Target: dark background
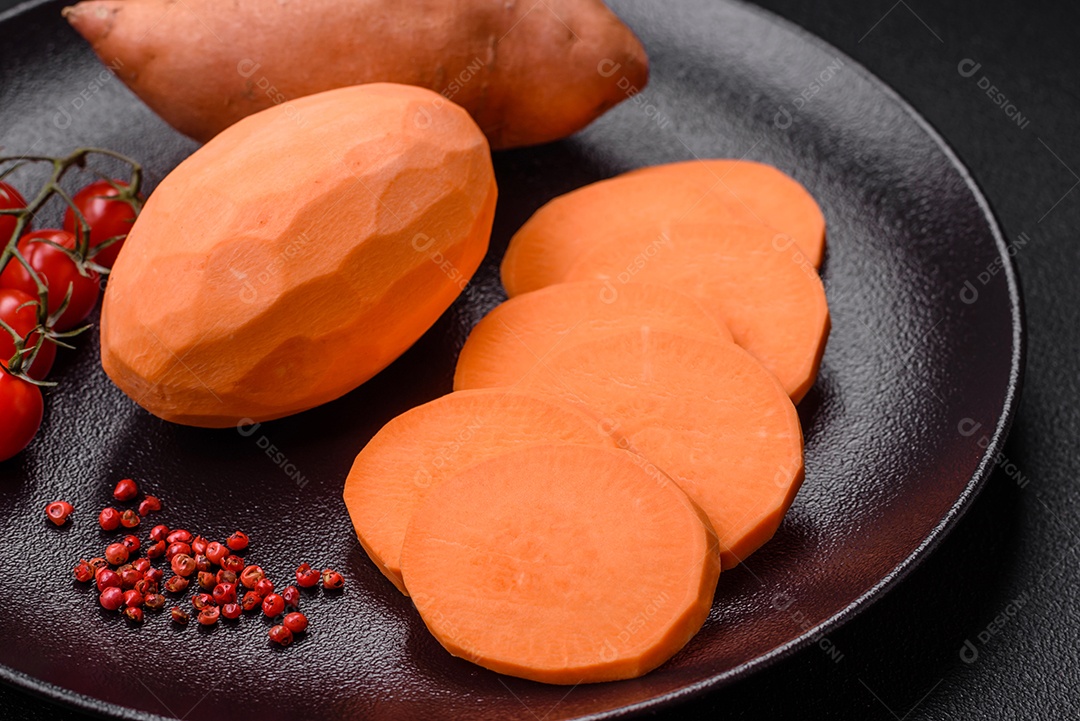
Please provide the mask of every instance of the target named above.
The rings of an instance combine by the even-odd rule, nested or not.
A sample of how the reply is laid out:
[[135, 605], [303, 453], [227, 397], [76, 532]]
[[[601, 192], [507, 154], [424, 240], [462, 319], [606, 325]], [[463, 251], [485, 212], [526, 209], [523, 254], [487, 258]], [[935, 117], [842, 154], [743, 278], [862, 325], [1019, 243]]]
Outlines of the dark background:
[[[817, 34], [870, 69], [900, 93], [941, 132], [982, 185], [1009, 239], [1021, 247], [1017, 256], [1026, 302], [1030, 352], [1022, 401], [1005, 454], [1009, 474], [997, 472], [965, 518], [927, 561], [874, 607], [829, 637], [844, 656], [838, 664], [814, 646], [747, 680], [657, 717], [790, 718], [893, 719], [1080, 718], [1080, 523], [1074, 471], [1077, 459], [1080, 291], [1074, 270], [1080, 267], [1075, 228], [1080, 227], [1080, 122], [1080, 53], [1077, 31], [1080, 10], [1070, 3], [895, 0], [840, 1], [760, 0], [759, 4]], [[6, 718], [66, 721], [85, 717], [0, 686], [0, 712]], [[999, 104], [1004, 96], [1024, 120], [1011, 119]], [[981, 66], [968, 78], [957, 67], [967, 59]], [[992, 83], [996, 99], [979, 86]], [[17, 3], [0, 0], [0, 12]]]

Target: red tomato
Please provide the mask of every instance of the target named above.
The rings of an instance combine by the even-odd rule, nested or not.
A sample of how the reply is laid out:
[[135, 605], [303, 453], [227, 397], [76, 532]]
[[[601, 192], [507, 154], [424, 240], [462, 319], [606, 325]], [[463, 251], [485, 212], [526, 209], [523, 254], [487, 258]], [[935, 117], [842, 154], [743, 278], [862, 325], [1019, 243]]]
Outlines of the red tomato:
[[[31, 296], [19, 290], [8, 288], [0, 288], [0, 318], [23, 338], [27, 340], [28, 347], [36, 342], [38, 334], [31, 332], [38, 326], [36, 296]], [[56, 355], [56, 345], [47, 339], [41, 347], [33, 364], [27, 374], [37, 380], [44, 380], [52, 366]], [[15, 353], [15, 342], [8, 331], [0, 327], [0, 364], [5, 366]]]
[[[56, 329], [62, 331], [69, 330], [80, 324], [92, 311], [100, 294], [99, 275], [91, 271], [87, 276], [80, 274], [75, 262], [64, 252], [44, 242], [35, 242], [41, 239], [51, 241], [65, 248], [75, 249], [75, 236], [67, 231], [55, 229], [44, 229], [26, 234], [17, 242], [19, 250], [42, 279], [48, 289], [50, 316], [58, 310], [70, 287], [72, 292], [68, 307], [62, 316], [55, 324]], [[13, 288], [36, 297], [38, 292], [33, 277], [19, 261], [13, 259], [0, 275], [0, 287]]]
[[[12, 186], [0, 180], [0, 210], [20, 209], [26, 207], [26, 202], [22, 195]], [[0, 215], [0, 248], [6, 245], [7, 241], [11, 238], [17, 224], [16, 218], [11, 215]]]
[[43, 419], [43, 401], [40, 389], [33, 384], [4, 372], [0, 371], [0, 462], [9, 459], [25, 448], [37, 433]]
[[[90, 247], [94, 248], [103, 242], [116, 236], [127, 235], [136, 217], [135, 211], [127, 202], [120, 200], [109, 200], [119, 194], [117, 188], [105, 180], [99, 180], [83, 188], [73, 196], [73, 201], [90, 227], [89, 240]], [[111, 268], [123, 244], [123, 239], [108, 246], [92, 257], [93, 261], [106, 268]], [[69, 232], [78, 233], [78, 224], [74, 213], [70, 207], [65, 212], [63, 227]], [[112, 182], [125, 189], [129, 184], [114, 179]]]

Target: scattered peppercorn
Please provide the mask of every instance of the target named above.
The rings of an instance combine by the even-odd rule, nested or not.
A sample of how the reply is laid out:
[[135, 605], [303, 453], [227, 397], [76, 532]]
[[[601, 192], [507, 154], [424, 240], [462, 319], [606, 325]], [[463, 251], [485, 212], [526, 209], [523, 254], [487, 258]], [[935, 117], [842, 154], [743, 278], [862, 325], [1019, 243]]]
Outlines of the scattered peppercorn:
[[170, 593], [181, 593], [186, 590], [189, 584], [189, 579], [176, 575], [169, 578], [164, 585], [165, 590]]
[[144, 577], [135, 582], [133, 589], [137, 591], [144, 596], [151, 593], [156, 593], [158, 589], [157, 583]]
[[240, 581], [247, 589], [253, 589], [257, 583], [265, 577], [265, 573], [261, 567], [256, 565], [248, 565], [240, 572]]
[[273, 593], [275, 588], [274, 583], [268, 578], [263, 578], [255, 585], [253, 590], [261, 596], [265, 597]]
[[241, 603], [242, 609], [245, 611], [252, 611], [260, 608], [263, 601], [263, 598], [258, 594], [253, 591], [249, 591], [243, 595]]
[[201, 611], [209, 607], [216, 605], [211, 595], [206, 593], [199, 593], [194, 596], [192, 600], [192, 605], [196, 610]]
[[129, 552], [127, 547], [122, 543], [114, 543], [105, 548], [105, 558], [110, 564], [118, 566], [126, 563], [129, 557]]
[[285, 615], [282, 624], [290, 631], [294, 633], [304, 632], [307, 628], [308, 624], [308, 620], [305, 615], [299, 612], [292, 612]]
[[124, 592], [116, 586], [111, 586], [104, 589], [99, 596], [99, 602], [101, 606], [107, 610], [113, 611], [117, 610], [123, 605], [124, 597]]
[[113, 531], [120, 527], [121, 519], [121, 513], [114, 508], [110, 507], [105, 507], [99, 514], [98, 521], [101, 528], [106, 531]]
[[123, 538], [121, 542], [128, 550], [132, 555], [138, 552], [141, 546], [141, 543], [137, 536], [129, 534]]
[[95, 575], [96, 584], [99, 591], [103, 591], [107, 588], [112, 587], [120, 588], [121, 584], [121, 580], [119, 574], [107, 568], [102, 568], [97, 571]]
[[195, 561], [191, 556], [181, 553], [172, 557], [170, 564], [173, 572], [180, 576], [188, 577], [192, 575], [196, 569]]
[[165, 555], [167, 548], [164, 540], [153, 541], [146, 549], [145, 552], [146, 558], [155, 559]]
[[213, 599], [217, 604], [222, 605], [235, 602], [237, 598], [236, 587], [232, 584], [218, 584], [213, 588], [212, 595]]
[[190, 556], [193, 553], [189, 543], [177, 541], [168, 544], [165, 553], [166, 560], [170, 560], [174, 557], [181, 554]]
[[57, 526], [62, 526], [67, 522], [70, 515], [73, 511], [72, 505], [66, 501], [53, 501], [45, 506], [45, 512], [48, 519]]
[[168, 534], [166, 539], [169, 544], [179, 542], [186, 543], [190, 543], [193, 538], [192, 534], [188, 531], [184, 529], [177, 529]]
[[204, 626], [211, 626], [217, 623], [221, 613], [221, 609], [215, 606], [210, 606], [201, 610], [198, 615], [198, 622]]
[[295, 574], [296, 576], [297, 585], [302, 588], [308, 588], [313, 587], [318, 584], [320, 577], [319, 572], [315, 570], [307, 563], [303, 563], [297, 569]]
[[271, 593], [265, 597], [262, 603], [262, 612], [268, 617], [273, 618], [283, 613], [285, 609], [285, 604], [284, 600], [279, 594]]
[[114, 488], [113, 495], [115, 499], [124, 502], [132, 501], [138, 494], [138, 487], [134, 480], [127, 478], [119, 481]]
[[285, 625], [275, 625], [269, 631], [269, 636], [272, 641], [282, 646], [289, 646], [293, 641], [293, 634]]
[[325, 569], [323, 572], [321, 577], [323, 588], [329, 590], [336, 590], [342, 588], [344, 581], [341, 574], [331, 569]]
[[[266, 617], [281, 620], [268, 631], [272, 641], [282, 646], [292, 644], [295, 633], [304, 633], [308, 627], [308, 617], [299, 611], [301, 588], [312, 588], [321, 583], [328, 590], [341, 589], [344, 582], [341, 574], [329, 568], [320, 572], [305, 562], [295, 570], [296, 585], [288, 585], [276, 593], [274, 583], [259, 565], [247, 565], [239, 553], [250, 547], [249, 535], [237, 529], [224, 542], [210, 541], [185, 529], [170, 530], [166, 524], [157, 524], [150, 529], [145, 547], [139, 537], [130, 533], [105, 548], [104, 557], [79, 560], [73, 571], [76, 580], [83, 582], [96, 581], [99, 604], [107, 610], [120, 611], [133, 623], [143, 623], [145, 609], [159, 611], [165, 607], [167, 598], [161, 593], [183, 594], [194, 580], [200, 589], [191, 600], [199, 624], [212, 627], [223, 617], [233, 622], [245, 612], [261, 610]], [[142, 516], [161, 510], [162, 504], [156, 496], [146, 495], [138, 505], [138, 512], [107, 507], [99, 512], [98, 523], [106, 531], [138, 527]], [[47, 518], [58, 526], [67, 521], [74, 508], [65, 501], [56, 501], [45, 506]], [[133, 479], [121, 479], [114, 490], [114, 498], [125, 503], [136, 499], [140, 492]], [[170, 620], [179, 625], [189, 624], [192, 614], [178, 606], [170, 610]], [[165, 571], [153, 564], [157, 558], [163, 558], [174, 573], [165, 581]]]
[[84, 559], [81, 559], [76, 565], [74, 569], [74, 575], [77, 581], [82, 582], [88, 582], [94, 578], [95, 572], [94, 568]]
[[138, 512], [140, 516], [146, 516], [153, 512], [161, 511], [162, 505], [160, 501], [157, 497], [148, 494], [140, 503], [138, 507]]
[[231, 551], [238, 552], [246, 549], [249, 544], [249, 536], [241, 531], [236, 531], [227, 538], [226, 544]]
[[142, 574], [129, 564], [121, 568], [117, 571], [121, 579], [121, 587], [125, 589], [133, 588], [138, 581], [142, 579]]
[[280, 594], [288, 607], [295, 609], [299, 607], [300, 601], [300, 593], [298, 587], [291, 585], [284, 588]]
[[229, 550], [225, 545], [218, 542], [210, 542], [206, 548], [206, 557], [213, 563], [219, 565], [221, 564], [223, 559], [229, 554]]
[[120, 522], [124, 528], [134, 528], [138, 526], [141, 521], [140, 517], [136, 511], [129, 509], [121, 513]]

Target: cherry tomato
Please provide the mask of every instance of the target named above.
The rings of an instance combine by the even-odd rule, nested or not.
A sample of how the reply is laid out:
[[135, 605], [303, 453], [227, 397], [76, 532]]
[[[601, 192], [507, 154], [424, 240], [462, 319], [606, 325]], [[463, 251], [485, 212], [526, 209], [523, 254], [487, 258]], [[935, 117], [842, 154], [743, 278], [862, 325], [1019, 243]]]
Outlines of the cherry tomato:
[[[22, 195], [12, 186], [0, 180], [0, 210], [7, 210], [23, 208], [27, 205]], [[17, 224], [16, 218], [11, 215], [0, 215], [0, 248], [4, 247], [11, 238]]]
[[[128, 233], [136, 217], [135, 210], [124, 200], [109, 200], [119, 194], [118, 188], [104, 180], [99, 180], [81, 189], [72, 199], [90, 227], [89, 240], [90, 247], [94, 248], [108, 239]], [[108, 246], [92, 257], [93, 261], [106, 268], [111, 268], [124, 243], [122, 239]], [[80, 227], [70, 206], [65, 213], [63, 226], [68, 232], [77, 233]], [[116, 180], [112, 180], [117, 185], [126, 189], [129, 184]]]
[[0, 462], [9, 459], [25, 448], [37, 433], [43, 419], [43, 399], [40, 389], [32, 384], [0, 370]]
[[[88, 316], [94, 307], [100, 294], [99, 275], [91, 271], [86, 277], [80, 273], [75, 263], [66, 253], [44, 242], [36, 242], [42, 239], [50, 241], [65, 248], [74, 249], [76, 240], [72, 233], [56, 229], [45, 229], [25, 234], [18, 242], [19, 250], [42, 279], [48, 289], [50, 316], [58, 310], [70, 286], [72, 292], [68, 307], [55, 325], [57, 330], [63, 331], [73, 329]], [[37, 288], [31, 275], [21, 263], [14, 259], [0, 275], [0, 287], [13, 288], [37, 297]]]
[[[0, 288], [0, 318], [26, 341], [26, 346], [30, 347], [36, 342], [38, 334], [32, 332], [38, 326], [36, 296], [31, 296], [19, 290], [8, 288]], [[28, 371], [28, 375], [37, 380], [42, 380], [46, 377], [54, 362], [57, 346], [47, 339], [42, 345], [34, 362]], [[5, 365], [15, 355], [15, 342], [8, 331], [0, 327], [0, 365]]]

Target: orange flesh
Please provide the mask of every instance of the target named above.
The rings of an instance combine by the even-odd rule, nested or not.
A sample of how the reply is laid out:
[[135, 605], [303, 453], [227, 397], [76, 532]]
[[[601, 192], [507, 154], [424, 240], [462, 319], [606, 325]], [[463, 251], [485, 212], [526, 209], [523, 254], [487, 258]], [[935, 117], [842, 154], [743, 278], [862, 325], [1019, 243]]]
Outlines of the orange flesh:
[[455, 392], [410, 410], [387, 423], [360, 452], [345, 483], [344, 500], [361, 543], [375, 564], [404, 594], [409, 595], [401, 578], [401, 548], [407, 526], [414, 511], [433, 487], [462, 469], [512, 449], [547, 443], [582, 444], [615, 448], [615, 443], [591, 416], [559, 400], [538, 395], [497, 389]]
[[[308, 96], [242, 119], [185, 159], [156, 187], [131, 230], [109, 278], [101, 312], [101, 355], [103, 368], [117, 386], [150, 412], [172, 422], [208, 427], [235, 427], [239, 422], [271, 420], [329, 402], [368, 380], [409, 348], [450, 305], [486, 254], [497, 193], [487, 141], [467, 113], [438, 94], [414, 87], [372, 83]], [[411, 121], [420, 108], [431, 108], [431, 126], [419, 129]]]
[[513, 385], [553, 351], [580, 341], [633, 329], [642, 325], [722, 341], [732, 341], [731, 333], [692, 298], [668, 287], [650, 284], [587, 281], [559, 284], [513, 298], [497, 306], [474, 327], [459, 356], [454, 381], [455, 390]]
[[620, 439], [622, 445], [647, 459], [668, 474], [706, 512], [719, 538], [724, 569], [733, 567], [772, 537], [803, 480], [802, 435], [795, 408], [774, 377], [736, 344], [721, 343], [646, 329], [579, 343], [551, 356], [521, 381], [520, 387], [550, 393], [586, 408]]
[[547, 683], [576, 684], [639, 677], [675, 654], [701, 627], [709, 612], [719, 569], [714, 536], [705, 519], [675, 483], [631, 454], [617, 449], [562, 445], [533, 447], [509, 452], [464, 470], [435, 487], [417, 509], [405, 539], [402, 560], [405, 581], [429, 630], [449, 652], [498, 672]]
[[825, 220], [818, 205], [803, 186], [776, 168], [755, 162], [738, 160], [694, 160], [640, 169], [592, 184], [556, 198], [539, 209], [513, 236], [501, 266], [502, 282], [511, 297], [566, 280], [566, 273], [586, 250], [614, 235], [637, 247], [642, 259], [648, 259], [651, 247], [672, 224], [683, 222], [706, 224], [741, 223], [765, 225], [791, 236], [813, 266], [820, 266], [824, 254]]
[[[664, 245], [636, 275], [642, 280], [669, 285], [697, 298], [702, 305], [730, 330], [736, 341], [773, 373], [796, 404], [815, 381], [831, 324], [823, 285], [814, 268], [803, 259], [801, 252], [774, 231], [759, 225], [672, 226]], [[616, 283], [619, 270], [636, 251], [623, 237], [613, 237], [593, 247], [566, 273], [569, 280], [598, 279]]]

